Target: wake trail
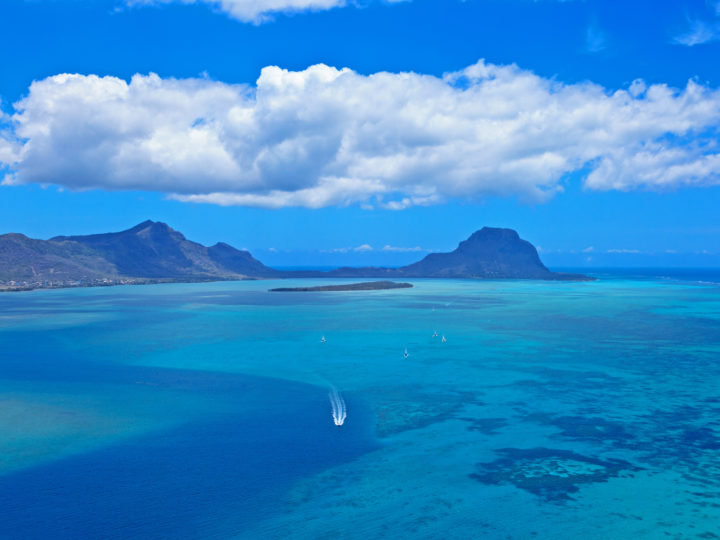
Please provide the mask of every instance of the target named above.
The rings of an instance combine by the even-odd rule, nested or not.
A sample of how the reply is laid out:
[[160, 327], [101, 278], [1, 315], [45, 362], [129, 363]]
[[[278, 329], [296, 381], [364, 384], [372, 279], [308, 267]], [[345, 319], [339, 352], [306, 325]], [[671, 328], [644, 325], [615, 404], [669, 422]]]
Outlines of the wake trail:
[[346, 404], [340, 393], [332, 386], [329, 394], [329, 398], [332, 410], [332, 414], [333, 420], [336, 426], [342, 426], [347, 417]]

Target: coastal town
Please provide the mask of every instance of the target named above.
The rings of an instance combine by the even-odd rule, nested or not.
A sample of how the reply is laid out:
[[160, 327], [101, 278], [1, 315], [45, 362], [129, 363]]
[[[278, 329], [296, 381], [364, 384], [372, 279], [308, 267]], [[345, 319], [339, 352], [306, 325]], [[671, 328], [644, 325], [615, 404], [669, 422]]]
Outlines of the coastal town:
[[150, 281], [146, 279], [128, 278], [118, 278], [114, 279], [104, 278], [97, 278], [95, 279], [73, 280], [39, 280], [35, 281], [31, 280], [0, 280], [0, 292], [26, 291], [38, 289], [50, 289], [107, 286], [146, 284]]

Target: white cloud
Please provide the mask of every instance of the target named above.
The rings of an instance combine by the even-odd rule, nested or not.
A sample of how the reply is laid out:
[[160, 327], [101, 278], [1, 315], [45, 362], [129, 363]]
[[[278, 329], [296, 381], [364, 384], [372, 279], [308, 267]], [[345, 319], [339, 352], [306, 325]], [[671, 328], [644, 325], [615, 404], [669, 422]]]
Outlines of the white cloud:
[[[259, 24], [272, 19], [273, 15], [280, 13], [294, 13], [306, 11], [321, 11], [358, 3], [357, 0], [125, 0], [125, 5], [132, 7], [137, 6], [157, 5], [174, 3], [181, 4], [206, 4], [234, 18], [244, 22], [251, 22], [255, 24]], [[389, 4], [406, 0], [383, 0]]]
[[358, 204], [398, 210], [415, 205], [437, 204], [451, 198], [473, 198], [495, 195], [542, 201], [561, 191], [564, 177], [571, 173], [586, 174], [586, 187], [601, 190], [720, 184], [720, 150], [716, 139], [720, 120], [720, 91], [691, 81], [682, 90], [636, 81], [626, 90], [611, 91], [593, 83], [564, 84], [513, 66], [497, 66], [481, 61], [463, 70], [440, 77], [410, 73], [378, 73], [366, 75], [318, 64], [296, 73], [272, 66], [263, 69], [256, 85], [232, 85], [205, 79], [163, 79], [155, 75], [135, 75], [129, 83], [119, 78], [62, 74], [32, 83], [26, 98], [15, 104], [16, 111], [0, 145], [0, 160], [8, 166], [14, 183], [56, 184], [72, 189], [144, 190], [164, 192], [174, 199], [190, 202], [280, 208], [290, 206], [314, 208]]
[[[14, 140], [10, 126], [11, 118], [0, 109], [0, 168], [4, 165], [8, 166], [17, 162], [19, 149], [20, 149], [18, 142]], [[2, 102], [0, 99], [0, 107], [2, 106]]]
[[590, 246], [585, 248], [581, 251], [584, 253], [590, 253], [595, 251], [595, 250], [594, 246]]
[[713, 21], [691, 20], [689, 29], [685, 32], [673, 38], [673, 43], [689, 46], [694, 46], [720, 40], [720, 23]]
[[609, 249], [605, 252], [607, 253], [624, 254], [641, 254], [640, 250], [634, 249]]
[[361, 253], [374, 251], [374, 249], [371, 245], [367, 244], [363, 244], [355, 247], [348, 247], [336, 248], [328, 250], [321, 250], [321, 252], [326, 253], [345, 253], [356, 252]]
[[611, 152], [600, 161], [596, 169], [588, 175], [586, 185], [590, 188], [601, 190], [629, 190], [641, 186], [657, 188], [672, 188], [683, 185], [701, 185], [707, 183], [720, 183], [720, 155], [716, 144], [708, 143], [708, 149], [699, 150], [693, 144], [686, 147], [674, 147], [668, 143], [648, 143], [637, 148], [627, 149], [620, 148]]
[[425, 251], [420, 246], [412, 247], [398, 247], [389, 245], [385, 245], [381, 250], [388, 252], [420, 252]]
[[0, 131], [0, 165], [6, 164], [8, 166], [16, 162], [19, 149], [18, 145], [11, 140], [9, 135]]
[[[688, 28], [685, 32], [676, 36], [672, 39], [672, 43], [689, 46], [695, 46], [720, 40], [720, 20], [716, 19], [720, 16], [720, 0], [707, 0], [707, 8], [712, 12], [710, 18], [687, 18]], [[714, 20], [711, 16], [715, 16]]]

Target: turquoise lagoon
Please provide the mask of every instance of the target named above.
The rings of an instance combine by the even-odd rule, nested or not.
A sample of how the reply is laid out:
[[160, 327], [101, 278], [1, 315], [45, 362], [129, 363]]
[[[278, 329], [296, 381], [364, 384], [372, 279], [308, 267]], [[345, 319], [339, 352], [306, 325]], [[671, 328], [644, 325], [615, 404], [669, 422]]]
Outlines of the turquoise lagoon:
[[[566, 283], [524, 281], [418, 280], [410, 290], [327, 293], [268, 293], [277, 282], [257, 281], [38, 291], [0, 295], [0, 538], [363, 538], [720, 538], [720, 287], [711, 272], [701, 276], [601, 274], [596, 282]], [[330, 396], [335, 390], [345, 403], [348, 417], [340, 427], [333, 421]], [[318, 282], [300, 279], [281, 286]]]

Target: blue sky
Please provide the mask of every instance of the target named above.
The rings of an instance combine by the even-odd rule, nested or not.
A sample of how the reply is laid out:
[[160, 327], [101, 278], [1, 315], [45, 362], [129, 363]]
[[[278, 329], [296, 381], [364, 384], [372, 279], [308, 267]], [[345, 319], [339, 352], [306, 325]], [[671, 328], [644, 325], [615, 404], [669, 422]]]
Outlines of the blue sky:
[[38, 237], [123, 229], [147, 218], [166, 221], [193, 239], [209, 244], [221, 240], [246, 248], [270, 264], [398, 264], [419, 258], [426, 250], [446, 250], [483, 225], [512, 227], [541, 248], [542, 257], [549, 265], [720, 265], [720, 89], [720, 3], [708, 1], [520, 0], [415, 0], [402, 2], [322, 0], [245, 1], [5, 0], [0, 5], [0, 179], [0, 232], [15, 231]]

